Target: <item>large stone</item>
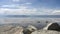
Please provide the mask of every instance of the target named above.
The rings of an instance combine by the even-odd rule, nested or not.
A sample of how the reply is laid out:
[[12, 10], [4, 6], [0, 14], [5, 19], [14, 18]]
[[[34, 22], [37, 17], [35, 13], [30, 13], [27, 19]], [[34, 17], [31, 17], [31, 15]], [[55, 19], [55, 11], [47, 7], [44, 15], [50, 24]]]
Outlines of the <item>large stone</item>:
[[60, 27], [58, 23], [50, 23], [44, 28], [42, 29], [47, 30], [49, 30], [60, 31]]
[[25, 34], [30, 34], [35, 31], [37, 30], [37, 28], [31, 25], [30, 25], [22, 32]]
[[31, 25], [30, 24], [27, 28], [28, 30], [33, 31], [37, 30], [37, 28], [35, 26]]

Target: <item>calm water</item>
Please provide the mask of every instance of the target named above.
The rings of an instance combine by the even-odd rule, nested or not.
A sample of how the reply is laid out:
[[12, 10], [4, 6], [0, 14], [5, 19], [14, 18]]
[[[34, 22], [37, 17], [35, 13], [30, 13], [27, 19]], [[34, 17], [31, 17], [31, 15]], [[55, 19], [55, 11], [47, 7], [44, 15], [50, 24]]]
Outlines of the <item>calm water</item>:
[[[45, 26], [47, 24], [46, 21], [48, 21], [48, 23], [57, 22], [59, 22], [60, 24], [60, 18], [57, 17], [59, 16], [55, 16], [54, 18], [50, 16], [51, 17], [47, 16], [36, 16], [38, 17], [30, 16], [31, 17], [23, 16], [25, 17], [22, 16], [18, 17], [20, 16], [16, 17], [12, 16], [8, 17], [9, 16], [5, 17], [7, 16], [4, 17], [0, 17], [0, 24], [9, 24], [10, 23], [15, 24], [13, 23], [18, 24], [19, 24], [23, 26], [33, 25], [37, 27], [41, 27], [40, 28]], [[40, 21], [40, 23], [37, 22]]]

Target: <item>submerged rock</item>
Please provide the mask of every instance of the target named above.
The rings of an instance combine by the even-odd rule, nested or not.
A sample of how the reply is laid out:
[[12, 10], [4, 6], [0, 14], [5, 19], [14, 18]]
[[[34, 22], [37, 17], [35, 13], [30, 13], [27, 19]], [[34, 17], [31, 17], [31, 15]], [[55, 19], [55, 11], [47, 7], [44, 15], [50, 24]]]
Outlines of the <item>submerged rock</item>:
[[58, 23], [50, 23], [44, 28], [42, 29], [47, 30], [51, 30], [60, 31], [60, 27]]

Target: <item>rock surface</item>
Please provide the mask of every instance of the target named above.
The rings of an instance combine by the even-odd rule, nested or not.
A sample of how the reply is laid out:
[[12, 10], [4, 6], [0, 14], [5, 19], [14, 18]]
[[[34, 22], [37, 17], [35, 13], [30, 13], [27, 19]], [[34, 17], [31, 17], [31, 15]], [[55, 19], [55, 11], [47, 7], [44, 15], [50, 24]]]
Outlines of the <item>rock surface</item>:
[[30, 25], [22, 32], [25, 34], [30, 34], [35, 31], [37, 30], [37, 28], [31, 25]]
[[[2, 29], [0, 32], [0, 34], [23, 34], [23, 28], [19, 26], [12, 26], [14, 27], [7, 26], [9, 27], [5, 26], [6, 29], [3, 28]], [[6, 27], [7, 27], [8, 28], [6, 28]]]
[[38, 30], [35, 26], [31, 25], [27, 26], [26, 28], [22, 27], [19, 25], [13, 25], [15, 26], [11, 25], [8, 25], [0, 26], [0, 34], [60, 34], [60, 28], [59, 24], [55, 23], [49, 23], [47, 26], [42, 29]]
[[60, 27], [58, 23], [50, 23], [44, 28], [42, 29], [45, 30], [51, 30], [60, 31]]
[[30, 24], [27, 28], [28, 30], [33, 31], [37, 30], [37, 28], [35, 26], [31, 25]]
[[31, 33], [32, 34], [60, 34], [60, 32], [55, 31], [45, 30], [39, 30]]

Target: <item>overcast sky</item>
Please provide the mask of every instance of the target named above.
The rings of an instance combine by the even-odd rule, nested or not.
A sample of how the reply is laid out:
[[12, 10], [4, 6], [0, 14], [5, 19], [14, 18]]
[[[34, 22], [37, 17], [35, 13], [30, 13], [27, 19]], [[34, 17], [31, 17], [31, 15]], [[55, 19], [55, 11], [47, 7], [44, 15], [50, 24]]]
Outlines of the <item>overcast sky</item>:
[[5, 15], [60, 15], [60, 0], [0, 0], [0, 14]]

